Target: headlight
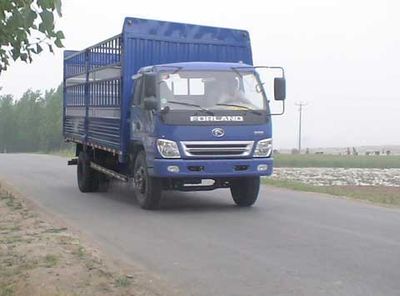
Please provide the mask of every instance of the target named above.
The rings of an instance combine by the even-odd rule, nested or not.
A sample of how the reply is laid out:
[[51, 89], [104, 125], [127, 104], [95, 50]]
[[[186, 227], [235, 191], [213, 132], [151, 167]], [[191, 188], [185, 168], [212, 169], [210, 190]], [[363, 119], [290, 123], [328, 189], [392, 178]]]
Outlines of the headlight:
[[177, 145], [176, 142], [168, 140], [162, 139], [158, 139], [157, 142], [157, 147], [159, 152], [163, 158], [180, 158], [180, 153]]
[[272, 139], [266, 139], [258, 141], [253, 156], [256, 157], [270, 157], [272, 153]]

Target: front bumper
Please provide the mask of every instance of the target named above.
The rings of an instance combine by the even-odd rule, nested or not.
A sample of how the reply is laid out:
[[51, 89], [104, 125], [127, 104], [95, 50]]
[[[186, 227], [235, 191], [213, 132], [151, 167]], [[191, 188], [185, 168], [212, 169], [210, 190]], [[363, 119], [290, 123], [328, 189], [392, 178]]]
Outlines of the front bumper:
[[[251, 159], [214, 159], [210, 160], [198, 159], [195, 160], [191, 159], [154, 159], [151, 165], [149, 165], [149, 175], [156, 177], [183, 177], [206, 178], [253, 176], [268, 176], [272, 174], [273, 166], [273, 158], [253, 158]], [[179, 171], [175, 172], [171, 172], [168, 168], [172, 166], [179, 167]], [[260, 166], [264, 168], [264, 170], [260, 170]]]

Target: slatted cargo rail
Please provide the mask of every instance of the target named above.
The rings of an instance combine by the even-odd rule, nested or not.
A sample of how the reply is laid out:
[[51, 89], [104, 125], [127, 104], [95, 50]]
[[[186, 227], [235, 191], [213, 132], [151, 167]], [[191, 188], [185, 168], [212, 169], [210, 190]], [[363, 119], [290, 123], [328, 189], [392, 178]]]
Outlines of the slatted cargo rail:
[[64, 135], [66, 139], [74, 142], [83, 143], [117, 153], [120, 153], [121, 135], [120, 130], [121, 87], [121, 35], [119, 35], [79, 52], [66, 51], [64, 60]]

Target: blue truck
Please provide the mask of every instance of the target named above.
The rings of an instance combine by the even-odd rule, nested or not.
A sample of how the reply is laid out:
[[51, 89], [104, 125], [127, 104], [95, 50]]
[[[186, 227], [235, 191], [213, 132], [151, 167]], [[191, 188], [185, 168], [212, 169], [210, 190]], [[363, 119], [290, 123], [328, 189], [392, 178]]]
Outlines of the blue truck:
[[[229, 188], [234, 202], [239, 206], [247, 207], [254, 204], [258, 196], [261, 176], [271, 175], [273, 167], [271, 114], [269, 104], [271, 94], [267, 94], [253, 61], [249, 35], [248, 31], [127, 17], [124, 21], [122, 33], [118, 35], [80, 51], [65, 50], [64, 55], [63, 133], [65, 141], [76, 143], [76, 157], [69, 161], [68, 165], [77, 165], [77, 181], [80, 192], [106, 191], [112, 178], [131, 183], [138, 203], [144, 209], [157, 209], [164, 190], [196, 191]], [[280, 74], [273, 79], [273, 97], [284, 104], [286, 89], [283, 67], [263, 67], [278, 69]]]

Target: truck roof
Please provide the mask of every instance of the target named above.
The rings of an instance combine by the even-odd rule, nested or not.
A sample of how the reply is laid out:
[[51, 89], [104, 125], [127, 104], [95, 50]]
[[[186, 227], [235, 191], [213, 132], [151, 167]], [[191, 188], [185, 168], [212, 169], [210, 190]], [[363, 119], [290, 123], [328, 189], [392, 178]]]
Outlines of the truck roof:
[[163, 66], [167, 66], [180, 67], [185, 70], [231, 70], [232, 68], [247, 67], [253, 67], [253, 66], [239, 62], [237, 63], [215, 62], [182, 62], [180, 63], [175, 63], [160, 65]]
[[181, 62], [179, 63], [175, 63], [161, 64], [153, 66], [148, 67], [144, 67], [138, 72], [142, 72], [157, 68], [179, 68], [182, 70], [187, 70], [191, 71], [196, 70], [212, 70], [219, 71], [230, 70], [233, 68], [251, 68], [254, 66], [240, 62], [238, 63], [213, 62]]

